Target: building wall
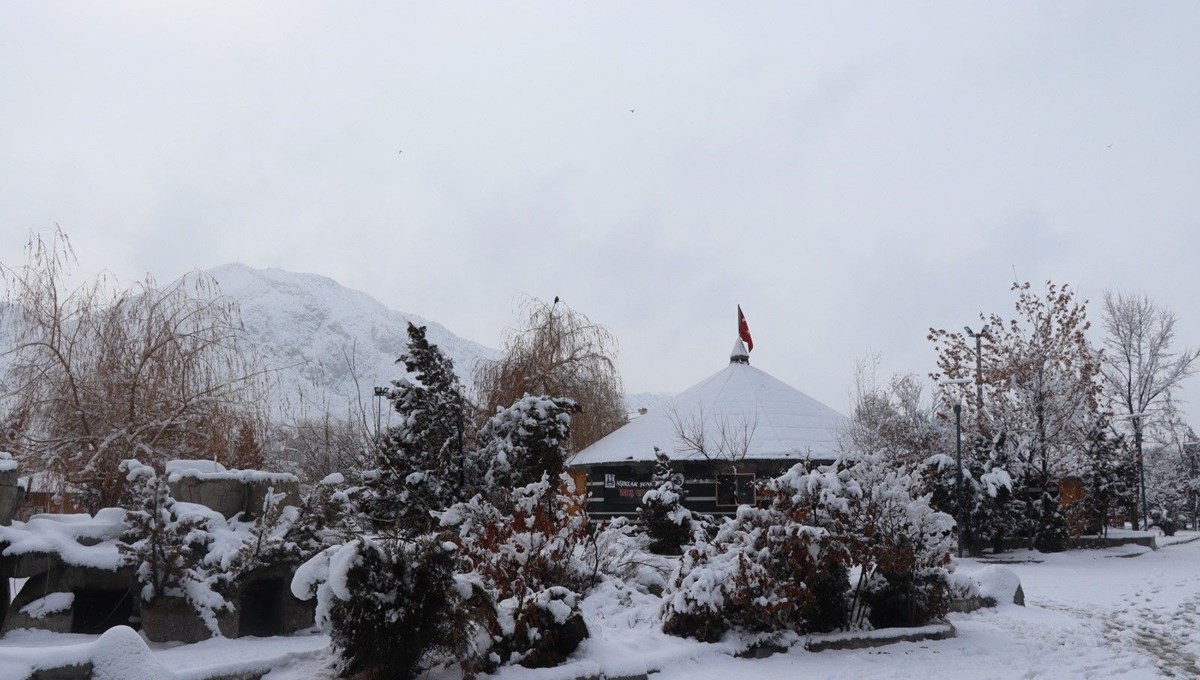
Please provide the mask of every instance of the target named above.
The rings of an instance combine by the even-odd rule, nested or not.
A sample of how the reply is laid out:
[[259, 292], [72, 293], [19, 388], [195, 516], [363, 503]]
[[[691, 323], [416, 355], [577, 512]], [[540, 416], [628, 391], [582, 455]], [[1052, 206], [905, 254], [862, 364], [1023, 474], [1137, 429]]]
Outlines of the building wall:
[[[717, 515], [732, 515], [740, 504], [754, 503], [753, 481], [777, 476], [802, 460], [799, 459], [780, 460], [743, 460], [734, 464], [727, 461], [679, 461], [673, 464], [676, 474], [680, 475], [686, 495], [682, 504], [696, 512]], [[652, 461], [638, 463], [604, 464], [573, 468], [572, 473], [579, 485], [578, 476], [585, 476], [588, 495], [587, 506], [590, 517], [597, 520], [635, 515], [645, 493], [654, 487]]]

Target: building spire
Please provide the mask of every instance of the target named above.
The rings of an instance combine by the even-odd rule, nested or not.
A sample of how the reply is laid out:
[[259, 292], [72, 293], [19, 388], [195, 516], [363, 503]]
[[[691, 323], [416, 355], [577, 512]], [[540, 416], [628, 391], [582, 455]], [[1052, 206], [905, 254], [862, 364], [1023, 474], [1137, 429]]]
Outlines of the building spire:
[[749, 364], [749, 352], [740, 337], [736, 340], [730, 355], [730, 363]]

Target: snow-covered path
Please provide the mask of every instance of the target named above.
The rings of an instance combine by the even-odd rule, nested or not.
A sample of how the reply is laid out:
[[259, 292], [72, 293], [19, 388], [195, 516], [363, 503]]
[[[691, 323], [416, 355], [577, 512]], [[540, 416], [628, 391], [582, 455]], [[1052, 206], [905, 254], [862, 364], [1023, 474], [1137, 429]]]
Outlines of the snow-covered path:
[[[682, 656], [652, 676], [653, 680], [733, 680], [737, 678], [851, 678], [855, 680], [925, 678], [1126, 678], [1200, 678], [1200, 542], [1172, 545], [1155, 552], [1140, 547], [1052, 554], [1014, 553], [1002, 557], [1021, 578], [1026, 596], [1027, 607], [1010, 606], [951, 616], [959, 637], [947, 641], [899, 644], [878, 649], [811, 653], [799, 649], [763, 660], [740, 660], [696, 645], [693, 654]], [[960, 568], [969, 572], [986, 565], [974, 560], [964, 560]], [[551, 670], [522, 678], [567, 678]], [[593, 658], [603, 668], [614, 659]], [[606, 636], [623, 634], [610, 629], [596, 632]], [[653, 638], [656, 633], [646, 630], [641, 637]]]
[[1149, 662], [1165, 677], [1200, 677], [1200, 541], [1170, 545], [1154, 553], [1140, 550], [1087, 552], [1061, 556], [1047, 556], [1044, 563], [1023, 568], [1014, 565], [1032, 595], [1028, 600], [1031, 605], [1063, 612], [1078, 620], [1107, 647], [1133, 652]]
[[[883, 678], [1101, 678], [1200, 677], [1200, 542], [1172, 545], [1155, 552], [1140, 548], [1074, 552], [1054, 555], [1026, 553], [1004, 556], [1008, 560], [1033, 560], [1006, 564], [1022, 578], [1027, 607], [1007, 607], [951, 617], [960, 634], [955, 640], [926, 643], [908, 643], [875, 650], [811, 653], [799, 651], [760, 662], [698, 662], [693, 669], [673, 669], [655, 678], [707, 678], [752, 677]], [[966, 559], [960, 568], [969, 572], [982, 564]]]

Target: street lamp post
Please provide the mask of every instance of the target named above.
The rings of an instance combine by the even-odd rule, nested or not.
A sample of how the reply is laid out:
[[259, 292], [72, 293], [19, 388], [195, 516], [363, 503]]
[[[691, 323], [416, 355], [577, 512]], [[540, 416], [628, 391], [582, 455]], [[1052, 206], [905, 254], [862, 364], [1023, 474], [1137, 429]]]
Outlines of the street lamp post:
[[[964, 480], [962, 460], [961, 431], [961, 419], [962, 407], [961, 400], [956, 398], [953, 408], [956, 424], [956, 510], [956, 520], [960, 529], [958, 533], [958, 556], [963, 558], [964, 552], [965, 537], [969, 530], [969, 514], [964, 514]], [[973, 381], [969, 378], [942, 380], [938, 384], [942, 386], [967, 385]]]
[[375, 429], [375, 437], [378, 442], [380, 437], [381, 419], [382, 402], [390, 393], [390, 389], [387, 387], [375, 386], [373, 394], [376, 408]]
[[963, 521], [964, 529], [959, 532], [958, 543], [958, 556], [963, 558], [966, 527], [966, 522], [963, 513], [964, 508], [963, 489], [963, 473], [962, 458], [961, 435], [961, 415], [962, 407], [961, 403], [955, 403], [953, 408], [956, 419], [956, 448], [957, 478], [956, 482], [957, 488], [957, 504], [961, 521]]
[[988, 333], [990, 329], [989, 325], [984, 325], [978, 333], [973, 332], [970, 327], [964, 326], [967, 335], [975, 339], [976, 348], [975, 352], [976, 362], [975, 382], [976, 388], [976, 402], [977, 414], [981, 414], [983, 409], [982, 360], [981, 350], [982, 340]]

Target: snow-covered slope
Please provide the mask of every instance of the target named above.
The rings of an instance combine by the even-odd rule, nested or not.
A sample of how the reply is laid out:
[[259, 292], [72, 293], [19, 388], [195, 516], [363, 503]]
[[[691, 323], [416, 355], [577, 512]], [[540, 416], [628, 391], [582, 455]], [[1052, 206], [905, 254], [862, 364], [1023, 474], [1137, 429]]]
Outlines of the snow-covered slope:
[[278, 369], [277, 382], [285, 416], [311, 415], [329, 410], [335, 415], [345, 415], [348, 405], [358, 403], [359, 396], [370, 413], [373, 387], [389, 385], [389, 381], [402, 375], [403, 367], [394, 363], [407, 345], [407, 323], [427, 326], [427, 337], [452, 359], [461, 378], [469, 387], [471, 374], [479, 361], [498, 358], [499, 351], [457, 336], [443, 326], [413, 314], [390, 309], [366, 293], [346, 288], [330, 278], [276, 269], [257, 269], [240, 264], [226, 264], [207, 271], [218, 283], [223, 294], [238, 302], [248, 335], [257, 346], [267, 366]]

